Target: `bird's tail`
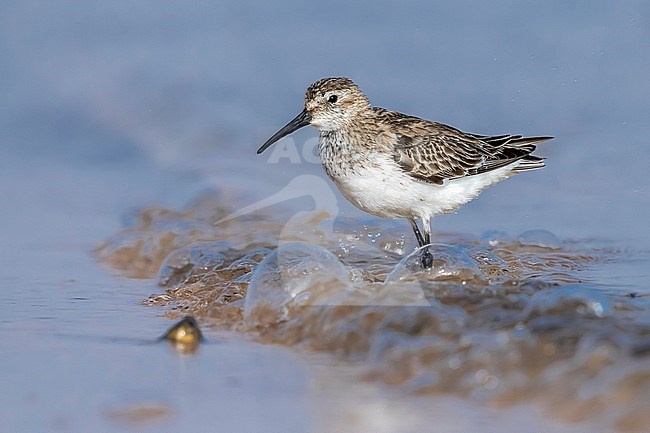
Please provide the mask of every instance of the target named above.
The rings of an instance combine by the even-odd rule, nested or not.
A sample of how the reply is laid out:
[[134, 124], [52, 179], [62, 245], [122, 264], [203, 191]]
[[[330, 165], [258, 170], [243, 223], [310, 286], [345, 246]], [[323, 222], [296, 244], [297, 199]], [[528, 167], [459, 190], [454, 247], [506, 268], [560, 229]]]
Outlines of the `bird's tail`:
[[518, 165], [514, 169], [516, 172], [543, 168], [545, 165], [544, 160], [545, 158], [540, 157], [532, 155], [527, 155], [521, 159]]
[[536, 148], [536, 144], [545, 141], [552, 139], [553, 137], [548, 136], [528, 137], [518, 137], [514, 136], [508, 141], [507, 145], [514, 148], [527, 150], [528, 154], [520, 159], [520, 163], [514, 168], [514, 171], [523, 171], [543, 168], [545, 165], [544, 160], [545, 158], [534, 155], [531, 154]]

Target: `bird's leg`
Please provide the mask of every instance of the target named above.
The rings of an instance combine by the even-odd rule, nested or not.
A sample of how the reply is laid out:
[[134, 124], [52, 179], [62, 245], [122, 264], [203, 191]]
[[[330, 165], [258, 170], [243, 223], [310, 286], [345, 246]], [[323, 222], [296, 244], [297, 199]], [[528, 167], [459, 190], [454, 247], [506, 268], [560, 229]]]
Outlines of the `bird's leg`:
[[[416, 237], [419, 247], [423, 247], [430, 244], [430, 227], [429, 220], [423, 218], [423, 227], [425, 231], [425, 237], [423, 237], [420, 231], [415, 218], [409, 219], [409, 221], [412, 227]], [[426, 269], [431, 267], [433, 262], [433, 258], [427, 246], [422, 252], [422, 257], [421, 261], [422, 267]]]
[[417, 224], [417, 222], [414, 217], [413, 219], [409, 219], [409, 221], [414, 232], [418, 243], [418, 246], [421, 247], [425, 245], [424, 240]]
[[428, 246], [431, 242], [431, 234], [430, 219], [426, 217], [422, 218], [423, 225], [423, 229], [425, 233], [424, 242], [425, 247], [422, 253], [422, 267], [426, 269], [432, 267], [433, 261], [433, 257], [429, 250]]

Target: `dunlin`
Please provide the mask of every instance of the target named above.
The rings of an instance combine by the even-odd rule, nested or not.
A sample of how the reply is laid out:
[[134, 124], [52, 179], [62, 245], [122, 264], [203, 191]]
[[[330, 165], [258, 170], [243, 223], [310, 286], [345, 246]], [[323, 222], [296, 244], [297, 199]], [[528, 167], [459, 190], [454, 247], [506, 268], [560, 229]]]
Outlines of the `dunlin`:
[[[320, 136], [318, 148], [321, 162], [326, 172], [346, 199], [362, 210], [376, 216], [387, 218], [406, 218], [410, 222], [420, 247], [431, 244], [430, 220], [435, 215], [451, 212], [473, 199], [485, 188], [518, 172], [544, 167], [543, 158], [532, 155], [537, 143], [553, 138], [544, 136], [528, 137], [507, 134], [494, 136], [466, 133], [447, 125], [372, 106], [365, 94], [349, 78], [325, 78], [314, 83], [307, 89], [303, 111], [262, 145], [256, 153], [261, 153], [278, 140], [304, 126], [311, 125], [318, 129]], [[425, 267], [430, 266], [432, 259], [425, 248], [422, 262]], [[422, 219], [423, 236], [418, 226], [417, 219]]]

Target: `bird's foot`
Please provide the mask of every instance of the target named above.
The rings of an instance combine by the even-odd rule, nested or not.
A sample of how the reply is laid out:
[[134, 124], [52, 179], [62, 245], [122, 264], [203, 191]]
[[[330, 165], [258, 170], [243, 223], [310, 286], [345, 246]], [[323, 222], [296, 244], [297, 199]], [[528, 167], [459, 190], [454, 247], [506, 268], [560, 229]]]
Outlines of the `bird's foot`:
[[431, 253], [430, 252], [428, 247], [425, 247], [422, 252], [421, 263], [422, 268], [424, 269], [428, 269], [432, 267], [433, 263], [433, 257]]

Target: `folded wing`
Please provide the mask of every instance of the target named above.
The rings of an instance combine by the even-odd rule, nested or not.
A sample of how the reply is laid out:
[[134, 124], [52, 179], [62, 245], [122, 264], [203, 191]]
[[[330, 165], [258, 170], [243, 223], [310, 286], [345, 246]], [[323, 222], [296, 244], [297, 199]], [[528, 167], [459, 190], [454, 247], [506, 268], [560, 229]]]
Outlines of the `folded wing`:
[[389, 124], [393, 125], [395, 160], [402, 169], [411, 176], [419, 180], [441, 185], [447, 179], [453, 179], [480, 174], [521, 161], [513, 170], [517, 171], [544, 167], [543, 158], [531, 154], [536, 148], [536, 143], [548, 140], [553, 137], [524, 137], [520, 135], [507, 135], [489, 136], [466, 133], [450, 126], [377, 108], [377, 114], [389, 120]]

